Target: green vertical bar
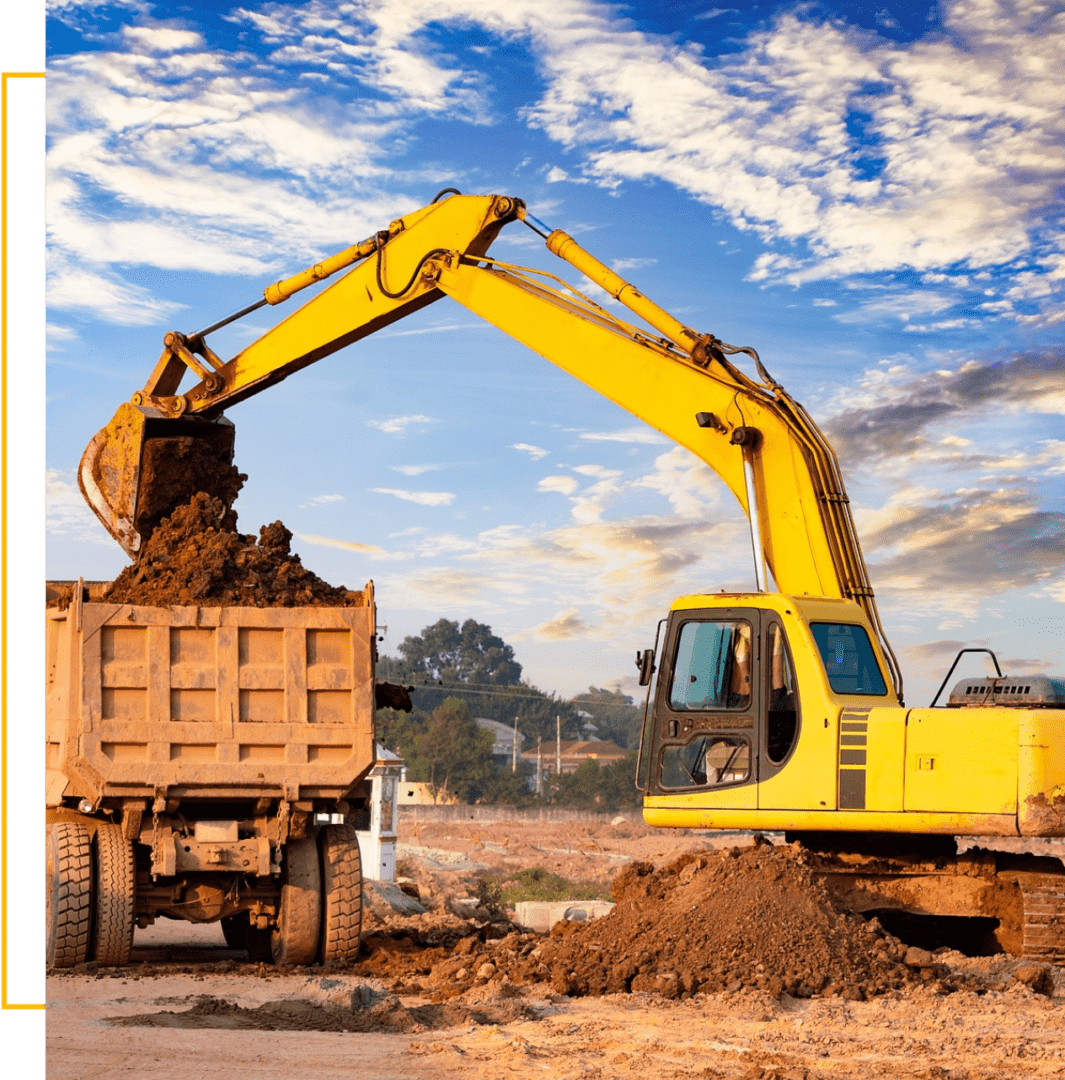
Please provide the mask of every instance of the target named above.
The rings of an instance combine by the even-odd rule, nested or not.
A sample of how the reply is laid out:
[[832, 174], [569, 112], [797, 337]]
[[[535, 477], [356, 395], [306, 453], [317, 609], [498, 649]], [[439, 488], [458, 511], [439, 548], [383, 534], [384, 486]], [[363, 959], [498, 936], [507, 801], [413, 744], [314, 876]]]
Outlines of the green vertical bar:
[[[9, 472], [8, 685], [0, 689], [8, 698], [8, 790], [4, 794], [8, 813], [8, 939], [5, 943], [9, 1003], [43, 1001], [43, 886], [41, 838], [42, 752], [44, 725], [41, 590], [44, 573], [43, 536], [44, 510], [44, 82], [38, 79], [11, 79], [9, 85], [8, 131], [2, 133], [9, 146], [8, 201], [9, 441], [1, 467]], [[4, 0], [0, 48], [0, 69], [7, 71], [41, 71], [44, 66], [44, 7], [41, 0]], [[0, 1013], [0, 1038], [6, 1075], [30, 1078], [44, 1076], [44, 1012], [8, 1009]]]

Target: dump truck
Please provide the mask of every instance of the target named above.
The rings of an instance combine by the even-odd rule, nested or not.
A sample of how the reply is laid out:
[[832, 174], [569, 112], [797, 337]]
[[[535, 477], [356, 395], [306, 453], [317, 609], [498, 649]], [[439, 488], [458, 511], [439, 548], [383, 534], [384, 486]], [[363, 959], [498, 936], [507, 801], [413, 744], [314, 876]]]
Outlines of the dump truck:
[[227, 943], [256, 959], [288, 964], [353, 960], [358, 952], [362, 909], [362, 876], [355, 824], [367, 804], [363, 780], [375, 762], [375, 608], [372, 582], [346, 607], [271, 608], [191, 606], [155, 607], [106, 602], [100, 587], [78, 582], [64, 590], [50, 586], [52, 605], [46, 607], [47, 649], [46, 746], [47, 956], [50, 967], [69, 967], [89, 961], [115, 966], [128, 961], [134, 930], [162, 917], [200, 923], [220, 921]]
[[[1065, 680], [1009, 677], [969, 681], [940, 707], [906, 707], [902, 672], [884, 631], [835, 450], [809, 413], [769, 372], [755, 348], [731, 344], [676, 319], [560, 229], [549, 228], [513, 195], [467, 196], [446, 188], [430, 204], [390, 223], [388, 228], [267, 289], [254, 303], [191, 334], [170, 331], [147, 379], [89, 444], [78, 469], [81, 491], [110, 534], [135, 558], [161, 511], [157, 478], [172, 439], [194, 437], [231, 461], [234, 431], [225, 411], [325, 357], [447, 296], [692, 452], [723, 480], [749, 521], [755, 588], [742, 593], [680, 596], [660, 623], [655, 645], [636, 655], [646, 703], [637, 782], [644, 795], [644, 819], [655, 826], [782, 831], [825, 860], [824, 874], [860, 909], [985, 919], [1001, 947], [1044, 959], [1065, 960], [1065, 866], [1035, 842], [1065, 836]], [[617, 301], [612, 309], [548, 271], [511, 264], [487, 255], [501, 228], [519, 221], [543, 239], [547, 250]], [[265, 305], [275, 305], [337, 274], [336, 280], [228, 360], [217, 355], [206, 340], [214, 331]], [[164, 493], [179, 502], [197, 490], [177, 483]], [[959, 851], [958, 837], [979, 838], [979, 852]]]

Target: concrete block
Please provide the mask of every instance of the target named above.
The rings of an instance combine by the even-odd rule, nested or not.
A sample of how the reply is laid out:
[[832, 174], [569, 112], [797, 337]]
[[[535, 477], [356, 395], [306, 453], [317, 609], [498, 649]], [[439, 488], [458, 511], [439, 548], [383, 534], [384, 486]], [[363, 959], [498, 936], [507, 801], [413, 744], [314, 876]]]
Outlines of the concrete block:
[[566, 920], [577, 922], [589, 921], [606, 915], [616, 906], [612, 902], [596, 900], [565, 900], [554, 902], [518, 902], [515, 906], [515, 916], [518, 923], [538, 932], [547, 933], [555, 923]]

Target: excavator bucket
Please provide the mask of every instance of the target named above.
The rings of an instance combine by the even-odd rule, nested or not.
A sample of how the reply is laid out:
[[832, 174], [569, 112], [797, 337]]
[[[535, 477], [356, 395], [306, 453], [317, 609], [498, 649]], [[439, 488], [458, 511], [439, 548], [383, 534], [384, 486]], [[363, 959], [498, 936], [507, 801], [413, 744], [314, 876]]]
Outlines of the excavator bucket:
[[106, 529], [131, 557], [136, 557], [142, 545], [160, 521], [201, 490], [231, 502], [235, 496], [233, 458], [235, 427], [223, 417], [213, 420], [170, 418], [157, 409], [125, 403], [121, 405], [108, 425], [95, 435], [83, 454], [77, 475], [81, 492]]

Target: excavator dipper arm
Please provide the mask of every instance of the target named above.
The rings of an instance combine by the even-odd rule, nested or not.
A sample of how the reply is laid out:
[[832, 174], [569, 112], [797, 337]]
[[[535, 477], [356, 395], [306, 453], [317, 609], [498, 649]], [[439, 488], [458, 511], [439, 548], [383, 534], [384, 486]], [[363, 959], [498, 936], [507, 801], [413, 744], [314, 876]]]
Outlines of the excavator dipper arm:
[[[559, 230], [548, 230], [514, 197], [455, 196], [394, 221], [389, 230], [266, 290], [264, 302], [278, 303], [307, 285], [355, 262], [355, 267], [225, 364], [205, 345], [204, 335], [166, 335], [167, 347], [146, 386], [89, 445], [80, 468], [83, 491], [109, 531], [133, 554], [152, 519], [140, 507], [160, 503], [141, 484], [143, 462], [165, 450], [154, 441], [199, 431], [213, 441], [220, 459], [232, 454], [232, 430], [221, 416], [223, 410], [316, 361], [447, 295], [700, 457], [724, 480], [752, 521], [757, 566], [764, 559], [782, 593], [854, 599], [870, 615], [901, 699], [901, 674], [883, 633], [834, 452], [807, 413], [768, 373], [752, 350], [739, 350], [681, 324]], [[628, 323], [553, 277], [487, 258], [488, 247], [501, 227], [519, 217], [544, 238], [550, 251], [579, 270], [653, 328], [653, 334]], [[727, 358], [738, 351], [752, 353], [762, 382], [754, 382]], [[190, 368], [202, 377], [187, 393], [177, 395], [181, 377]], [[195, 490], [169, 492], [173, 506], [191, 496]]]

